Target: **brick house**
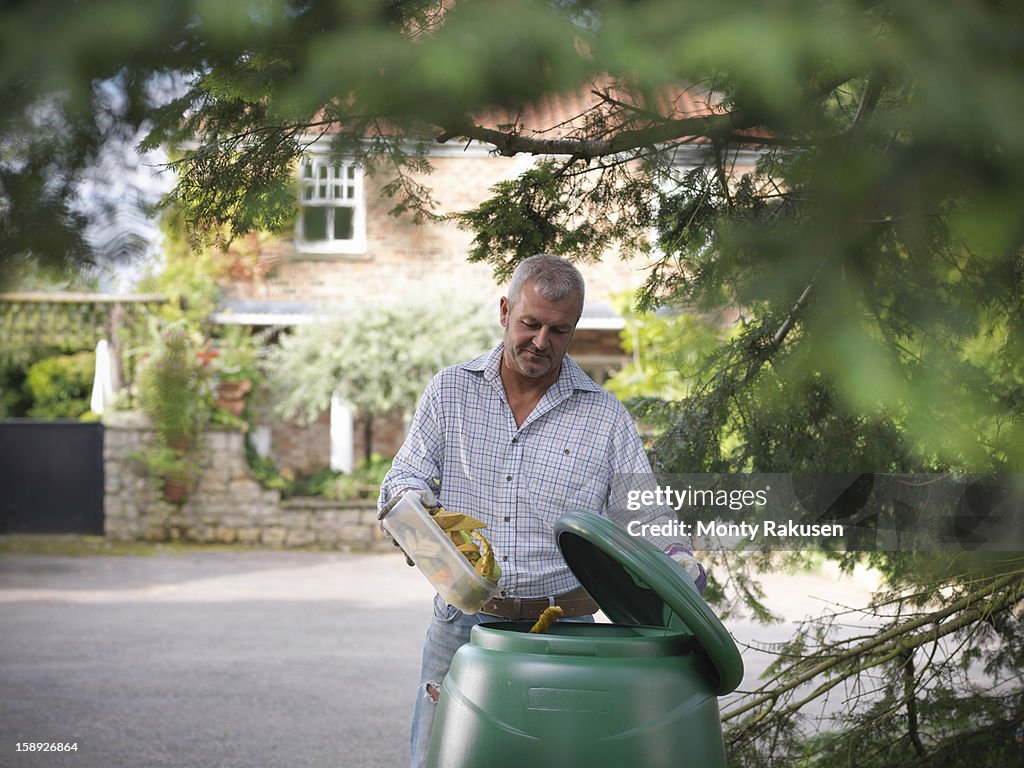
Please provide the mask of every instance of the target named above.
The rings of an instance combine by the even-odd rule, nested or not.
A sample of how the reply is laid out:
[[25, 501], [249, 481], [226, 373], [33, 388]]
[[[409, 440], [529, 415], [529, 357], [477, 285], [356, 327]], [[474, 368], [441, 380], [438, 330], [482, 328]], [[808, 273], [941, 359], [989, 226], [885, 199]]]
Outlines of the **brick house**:
[[[223, 286], [224, 300], [218, 322], [263, 326], [288, 325], [306, 320], [321, 307], [379, 295], [381, 302], [396, 291], [429, 278], [443, 278], [478, 295], [493, 297], [496, 322], [503, 286], [496, 286], [489, 266], [466, 262], [472, 236], [451, 223], [421, 223], [388, 214], [393, 203], [381, 193], [381, 181], [355, 165], [331, 160], [325, 146], [312, 145], [297, 168], [300, 213], [290, 236], [252, 235], [233, 245], [229, 255], [234, 256], [233, 280]], [[613, 308], [613, 297], [638, 287], [645, 277], [644, 264], [606, 254], [599, 265], [581, 265], [588, 289], [585, 309], [569, 353], [599, 383], [627, 360], [619, 339], [625, 321]], [[502, 157], [490, 145], [438, 144], [429, 159], [434, 171], [427, 180], [442, 213], [470, 210], [489, 196], [489, 189], [500, 181], [514, 177], [536, 161], [531, 157]], [[339, 449], [337, 433], [332, 447], [330, 414], [325, 413], [315, 424], [304, 427], [265, 417], [254, 434], [258, 446], [276, 460], [279, 466], [304, 474], [324, 467]], [[531, 110], [515, 116], [524, 130], [559, 125], [566, 133], [595, 101], [589, 90], [567, 96], [549, 98]], [[384, 455], [394, 455], [405, 433], [401, 416], [374, 421], [372, 450]], [[339, 446], [342, 456], [363, 456], [362, 430], [348, 427], [339, 439], [352, 441], [352, 446]], [[705, 110], [692, 97], [678, 97], [675, 109], [691, 115]], [[702, 149], [689, 145], [679, 148], [679, 163], [691, 163]]]

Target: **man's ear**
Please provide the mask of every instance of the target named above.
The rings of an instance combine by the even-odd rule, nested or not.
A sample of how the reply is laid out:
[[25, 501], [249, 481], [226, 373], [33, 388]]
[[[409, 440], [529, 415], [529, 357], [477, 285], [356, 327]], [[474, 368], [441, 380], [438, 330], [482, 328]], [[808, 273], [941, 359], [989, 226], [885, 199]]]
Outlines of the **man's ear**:
[[507, 297], [501, 297], [499, 305], [499, 321], [502, 328], [506, 327], [509, 311], [509, 306]]

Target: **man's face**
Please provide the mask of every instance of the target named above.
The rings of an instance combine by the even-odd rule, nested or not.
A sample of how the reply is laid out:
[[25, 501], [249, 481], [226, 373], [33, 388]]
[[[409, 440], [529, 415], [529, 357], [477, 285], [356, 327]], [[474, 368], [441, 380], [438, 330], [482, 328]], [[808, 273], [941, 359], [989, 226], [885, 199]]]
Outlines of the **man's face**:
[[579, 301], [575, 295], [558, 301], [549, 301], [542, 296], [534, 282], [528, 282], [523, 287], [516, 305], [511, 307], [505, 297], [500, 300], [500, 320], [504, 330], [504, 362], [509, 369], [528, 378], [541, 378], [557, 372], [571, 340], [579, 317]]

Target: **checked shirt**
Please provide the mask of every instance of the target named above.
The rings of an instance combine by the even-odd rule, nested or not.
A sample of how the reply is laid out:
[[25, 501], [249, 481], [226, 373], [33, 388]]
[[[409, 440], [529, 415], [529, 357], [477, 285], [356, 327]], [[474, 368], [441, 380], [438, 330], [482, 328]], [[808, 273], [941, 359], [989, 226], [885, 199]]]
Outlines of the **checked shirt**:
[[[559, 553], [553, 535], [554, 522], [565, 510], [583, 509], [606, 516], [623, 526], [633, 519], [643, 523], [676, 520], [671, 508], [626, 511], [625, 491], [635, 487], [655, 487], [649, 462], [631, 417], [615, 397], [594, 383], [568, 355], [563, 360], [559, 376], [521, 426], [517, 427], [499, 375], [503, 344], [471, 361], [447, 368], [435, 375], [422, 396], [407, 437], [383, 483], [379, 502], [382, 508], [391, 496], [408, 488], [431, 489], [447, 510], [469, 514], [486, 523], [486, 534], [502, 571], [500, 585], [506, 596], [523, 598], [557, 595], [580, 586]], [[650, 541], [665, 551], [674, 544], [693, 549], [687, 536], [677, 538], [651, 537]]]

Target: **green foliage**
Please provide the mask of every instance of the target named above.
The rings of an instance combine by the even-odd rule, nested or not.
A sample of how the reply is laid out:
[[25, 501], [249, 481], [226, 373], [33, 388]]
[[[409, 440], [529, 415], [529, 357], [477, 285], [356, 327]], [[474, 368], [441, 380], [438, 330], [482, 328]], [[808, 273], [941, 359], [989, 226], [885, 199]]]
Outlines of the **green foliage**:
[[278, 411], [285, 417], [311, 421], [328, 408], [335, 393], [361, 418], [399, 410], [412, 411], [430, 377], [443, 367], [473, 356], [499, 340], [495, 308], [485, 308], [472, 299], [424, 285], [415, 291], [393, 297], [385, 305], [355, 305], [326, 322], [299, 326], [280, 340], [279, 346], [268, 351], [266, 361], [269, 383]]
[[294, 476], [284, 476], [272, 458], [264, 456], [258, 452], [247, 434], [245, 444], [246, 461], [253, 475], [264, 488], [281, 491], [282, 497], [286, 498], [294, 494]]
[[31, 418], [47, 419], [78, 419], [88, 414], [95, 363], [95, 355], [91, 352], [82, 352], [74, 354], [48, 357], [32, 364], [28, 369], [24, 387], [33, 401], [26, 414]]
[[5, 356], [0, 358], [0, 418], [25, 417], [32, 404], [32, 399], [24, 387], [27, 374], [27, 363], [21, 359]]
[[637, 398], [656, 398], [669, 401], [681, 400], [691, 392], [694, 383], [706, 368], [712, 355], [732, 331], [726, 319], [700, 315], [687, 309], [678, 310], [666, 307], [658, 312], [635, 312], [628, 306], [622, 306], [627, 323], [621, 334], [622, 347], [633, 359], [605, 383], [606, 388], [622, 400], [627, 401]]
[[342, 500], [375, 499], [378, 495], [380, 486], [392, 462], [391, 458], [385, 458], [373, 453], [371, 457], [360, 460], [350, 473], [326, 469], [308, 476], [299, 476], [295, 478], [292, 494], [299, 496], [320, 496], [331, 499]]
[[[723, 712], [729, 756], [739, 764], [757, 766], [865, 766], [869, 768], [984, 765], [1009, 768], [1019, 762], [1021, 725], [1024, 721], [1024, 697], [1021, 693], [1018, 608], [1024, 597], [1024, 559], [982, 553], [957, 557], [916, 556], [911, 579], [898, 579], [875, 595], [872, 605], [859, 611], [837, 607], [816, 621], [803, 622], [790, 640], [771, 650], [778, 656], [766, 673], [764, 682]], [[806, 712], [806, 704], [827, 696], [842, 697], [829, 717], [816, 724]], [[867, 632], [850, 632], [853, 623], [870, 622]]]
[[260, 360], [262, 345], [248, 327], [240, 325], [228, 325], [220, 328], [220, 334], [215, 343], [215, 357], [213, 361], [216, 378], [225, 381], [249, 381], [255, 385], [261, 380]]
[[175, 482], [189, 485], [195, 478], [194, 460], [187, 453], [172, 448], [159, 442], [154, 442], [138, 454], [137, 458], [143, 461], [150, 472], [155, 476]]
[[362, 460], [348, 473], [324, 468], [309, 475], [298, 475], [291, 480], [286, 480], [282, 489], [285, 496], [311, 496], [342, 501], [349, 501], [376, 498], [384, 476], [391, 465], [391, 461], [374, 454], [371, 458]]
[[496, 281], [503, 282], [509, 279], [519, 261], [535, 254], [545, 252], [584, 262], [598, 260], [603, 252], [613, 244], [621, 244], [631, 251], [640, 247], [631, 237], [636, 231], [637, 222], [650, 220], [652, 214], [649, 178], [632, 178], [623, 167], [616, 165], [603, 170], [593, 178], [568, 175], [572, 182], [568, 185], [565, 166], [552, 161], [542, 161], [513, 180], [500, 182], [490, 190], [493, 196], [469, 211], [458, 214], [455, 218], [461, 228], [475, 233], [469, 261], [491, 263]]
[[191, 444], [198, 435], [210, 410], [210, 392], [206, 367], [195, 340], [182, 325], [174, 325], [164, 330], [160, 336], [159, 344], [150, 360], [143, 367], [140, 377], [142, 409], [151, 420], [162, 442], [170, 447]]
[[150, 419], [154, 432], [153, 440], [139, 455], [156, 477], [187, 485], [195, 479], [202, 445], [200, 439], [211, 414], [212, 400], [207, 363], [199, 344], [183, 323], [175, 323], [161, 330], [158, 344], [150, 359], [144, 362], [139, 378], [141, 408]]
[[266, 488], [280, 491], [283, 498], [299, 496], [315, 496], [344, 501], [376, 498], [385, 474], [391, 466], [392, 460], [375, 453], [359, 461], [350, 474], [326, 468], [310, 475], [297, 475], [279, 469], [273, 459], [260, 455], [250, 441], [246, 439], [246, 458], [253, 475]]
[[[11, 257], [7, 266], [7, 273], [0, 276], [0, 286], [7, 290], [22, 292], [46, 292], [61, 291], [86, 292], [99, 290], [102, 269], [86, 257], [87, 245], [83, 243], [56, 257], [50, 254], [43, 254], [37, 257], [33, 254], [22, 254], [21, 258]], [[31, 233], [16, 235], [20, 238], [35, 238]], [[68, 232], [69, 239], [75, 236]], [[73, 226], [81, 226], [76, 222]]]
[[353, 469], [352, 473], [338, 473], [326, 486], [323, 491], [324, 495], [342, 500], [351, 499], [368, 498], [375, 499], [379, 493], [380, 486], [392, 463], [391, 458], [386, 458], [374, 453], [370, 458], [360, 460]]
[[184, 215], [180, 209], [171, 208], [164, 214], [162, 225], [166, 235], [166, 245], [163, 264], [140, 280], [139, 290], [163, 295], [168, 300], [159, 307], [159, 316], [165, 324], [181, 322], [197, 332], [205, 332], [211, 314], [216, 307], [221, 295], [217, 280], [223, 269], [214, 249], [190, 244], [187, 237], [188, 233]]

